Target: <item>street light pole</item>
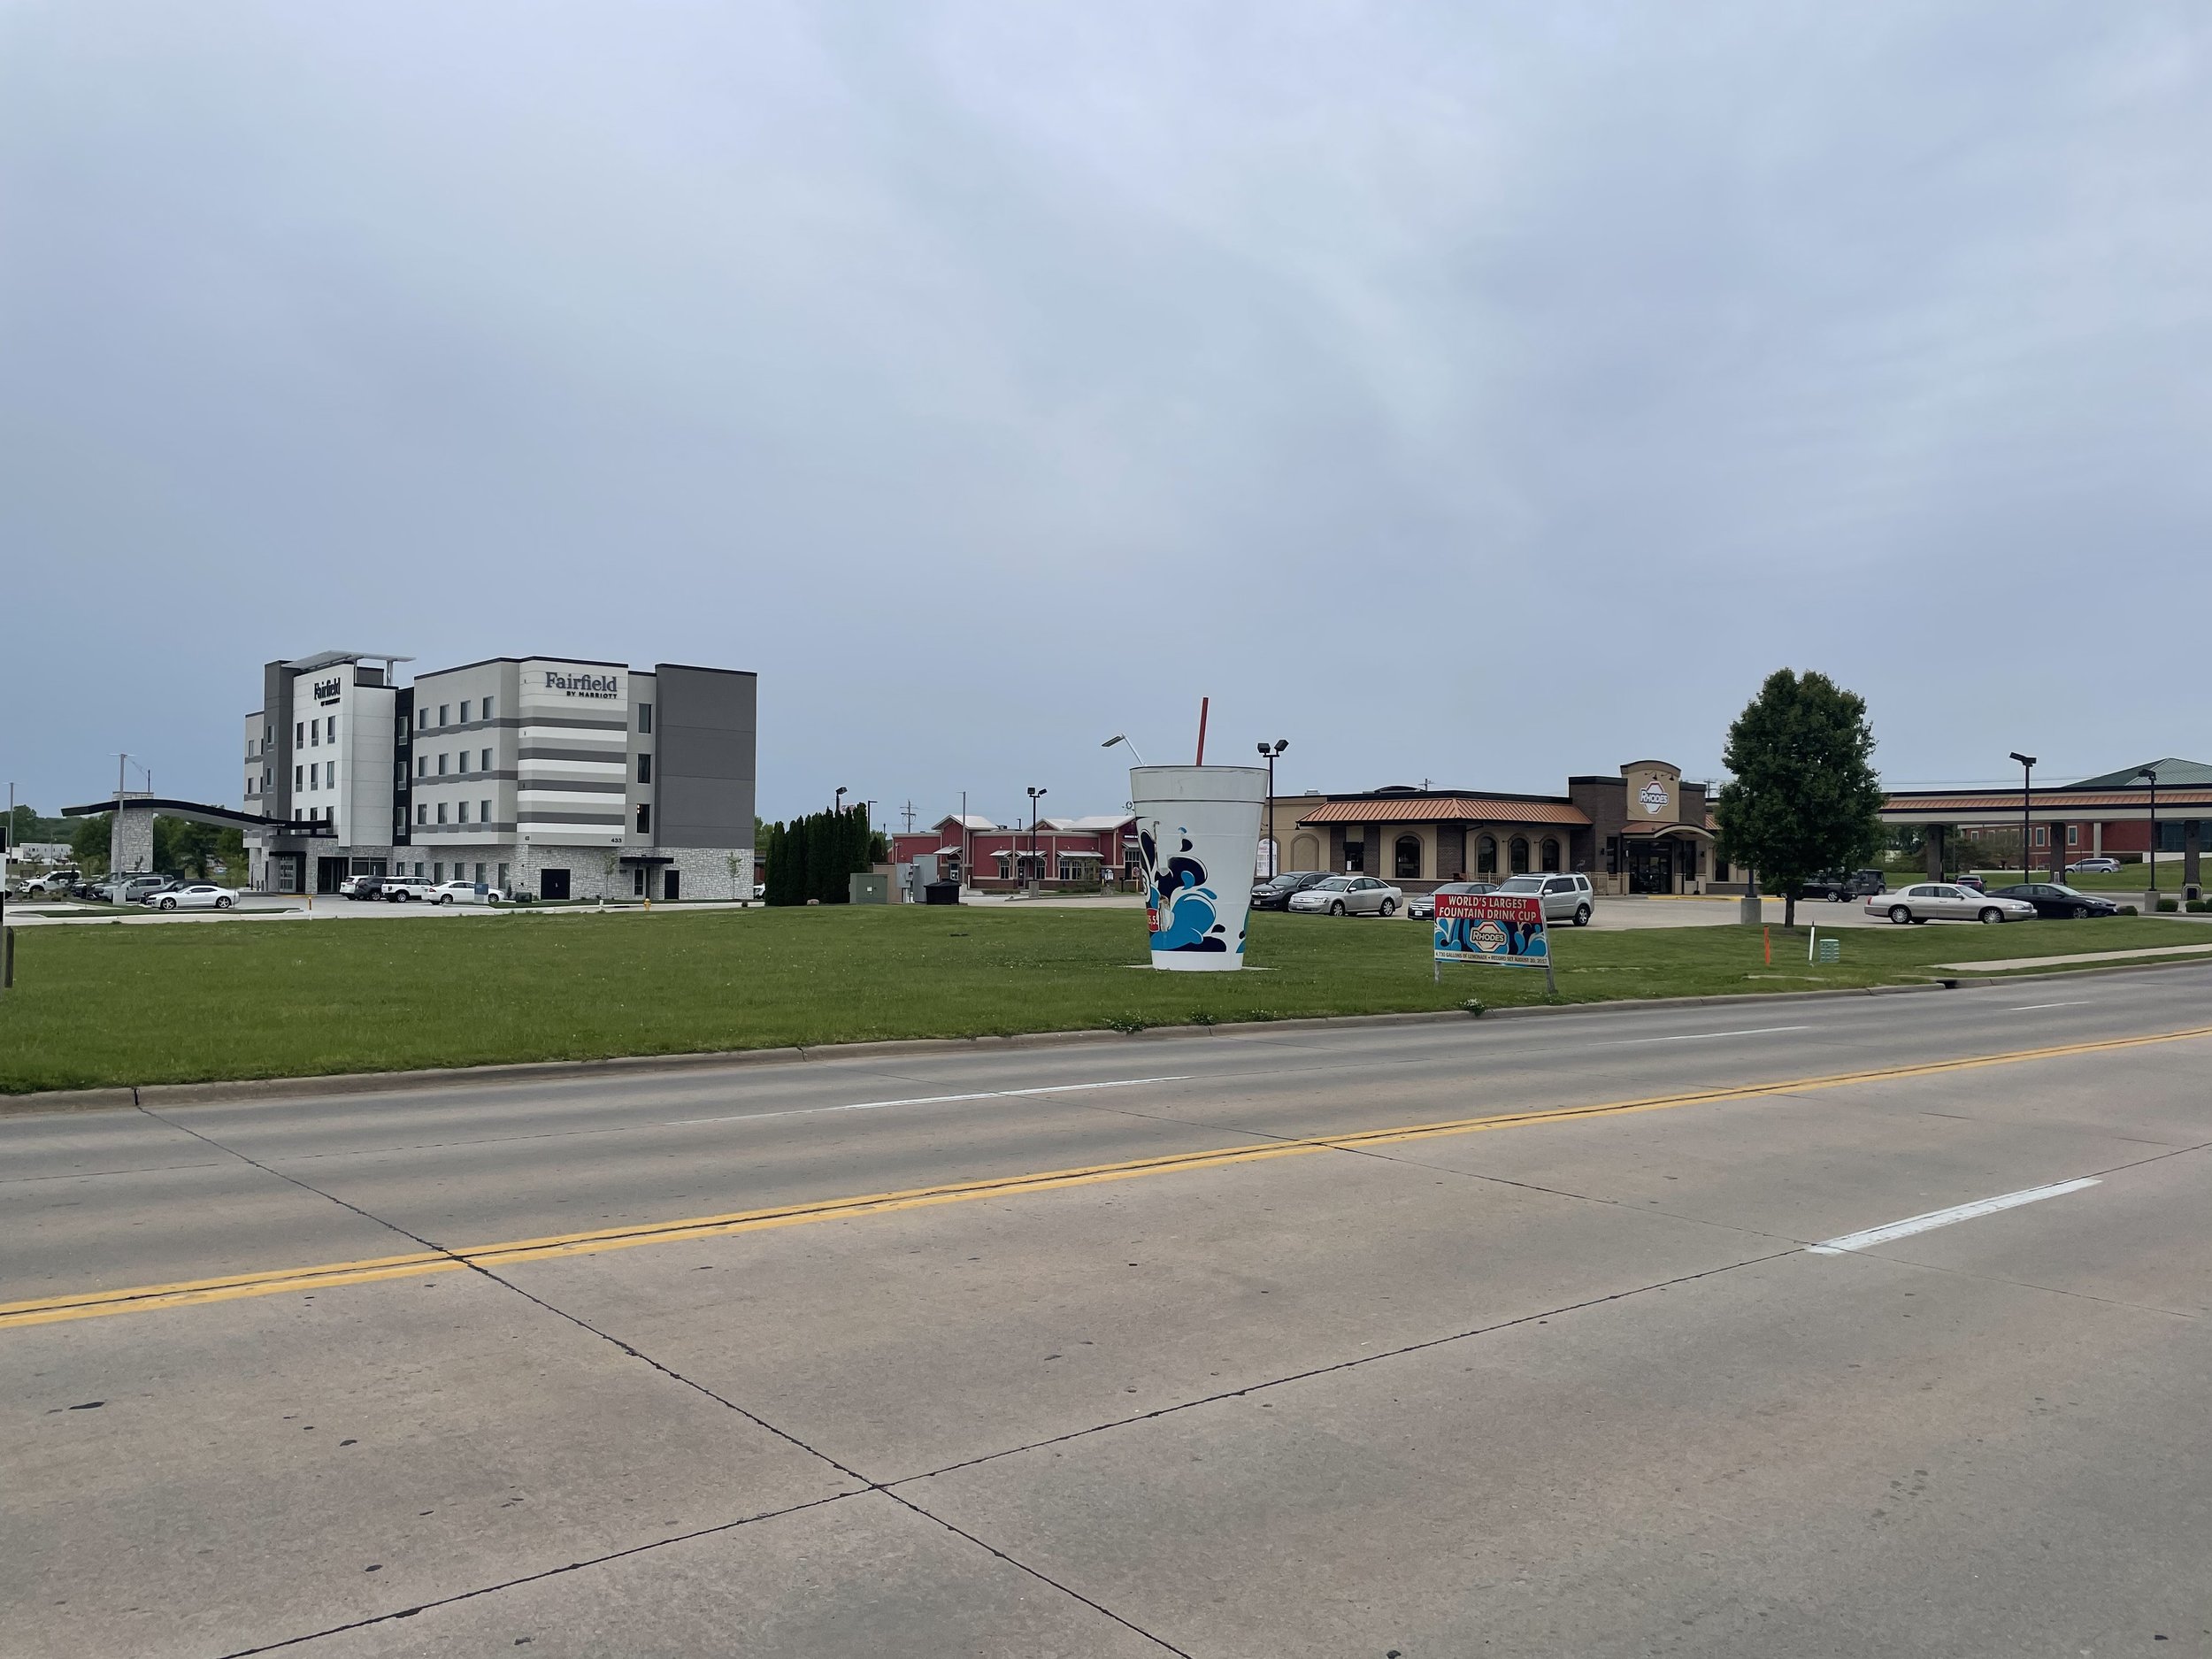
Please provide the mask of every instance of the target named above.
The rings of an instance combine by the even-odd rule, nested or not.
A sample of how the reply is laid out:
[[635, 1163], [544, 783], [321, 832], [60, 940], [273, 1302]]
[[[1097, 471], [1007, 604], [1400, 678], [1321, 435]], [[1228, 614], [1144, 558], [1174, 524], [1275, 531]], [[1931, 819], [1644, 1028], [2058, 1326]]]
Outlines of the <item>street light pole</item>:
[[2009, 757], [2024, 766], [2023, 806], [2022, 879], [2024, 884], [2032, 881], [2030, 843], [2031, 787], [2032, 767], [2037, 762], [2037, 757], [2013, 750]]
[[2146, 914], [2157, 914], [2160, 897], [2157, 857], [2159, 850], [2158, 823], [2156, 810], [2156, 794], [2157, 772], [2154, 767], [2139, 768], [2135, 775], [2147, 780], [2149, 786], [2149, 885], [2147, 890]]
[[1032, 892], [1041, 891], [1041, 872], [1038, 867], [1038, 842], [1039, 802], [1048, 791], [1046, 787], [1032, 786], [1026, 791], [1031, 800], [1033, 818], [1032, 826]]
[[1267, 837], [1270, 856], [1267, 874], [1271, 878], [1281, 873], [1279, 845], [1276, 836], [1274, 809], [1275, 798], [1275, 761], [1287, 747], [1287, 739], [1279, 739], [1271, 745], [1263, 740], [1257, 745], [1257, 751], [1266, 763], [1269, 775], [1268, 793]]

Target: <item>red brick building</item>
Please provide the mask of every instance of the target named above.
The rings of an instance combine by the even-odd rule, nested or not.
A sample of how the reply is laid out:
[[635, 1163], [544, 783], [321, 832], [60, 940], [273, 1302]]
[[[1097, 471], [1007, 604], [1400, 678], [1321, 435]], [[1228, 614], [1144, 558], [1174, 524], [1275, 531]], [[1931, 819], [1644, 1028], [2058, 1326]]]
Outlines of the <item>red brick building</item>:
[[902, 864], [917, 858], [933, 862], [935, 877], [987, 890], [1038, 884], [1047, 887], [1084, 888], [1102, 884], [1133, 885], [1138, 879], [1136, 819], [1128, 814], [1040, 818], [1035, 827], [997, 825], [987, 818], [953, 814], [931, 827], [894, 833], [890, 838], [893, 860]]

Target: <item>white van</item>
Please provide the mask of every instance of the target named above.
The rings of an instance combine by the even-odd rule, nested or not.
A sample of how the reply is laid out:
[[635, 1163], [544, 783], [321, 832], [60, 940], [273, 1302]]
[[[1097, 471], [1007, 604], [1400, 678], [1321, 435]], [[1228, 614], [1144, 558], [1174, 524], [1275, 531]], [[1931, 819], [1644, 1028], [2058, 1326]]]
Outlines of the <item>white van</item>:
[[1594, 892], [1589, 878], [1583, 873], [1515, 874], [1494, 889], [1500, 895], [1541, 895], [1545, 921], [1568, 920], [1577, 926], [1586, 926], [1594, 911]]

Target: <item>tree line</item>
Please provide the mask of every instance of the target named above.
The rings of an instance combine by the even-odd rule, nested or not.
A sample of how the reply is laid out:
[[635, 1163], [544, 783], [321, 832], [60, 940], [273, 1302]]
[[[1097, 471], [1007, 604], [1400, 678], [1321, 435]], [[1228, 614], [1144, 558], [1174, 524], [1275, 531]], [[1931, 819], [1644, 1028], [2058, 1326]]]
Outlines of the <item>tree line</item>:
[[885, 837], [872, 829], [864, 803], [840, 811], [822, 811], [784, 822], [769, 823], [758, 829], [756, 843], [764, 866], [764, 901], [768, 905], [841, 904], [849, 902], [849, 875], [865, 871], [888, 856]]

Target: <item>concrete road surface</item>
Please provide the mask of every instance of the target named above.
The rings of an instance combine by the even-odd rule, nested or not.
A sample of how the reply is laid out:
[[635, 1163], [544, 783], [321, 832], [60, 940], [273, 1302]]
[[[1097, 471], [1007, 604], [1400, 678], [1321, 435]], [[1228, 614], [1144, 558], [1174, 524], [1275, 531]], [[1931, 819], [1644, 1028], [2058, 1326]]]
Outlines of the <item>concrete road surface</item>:
[[2212, 966], [1943, 993], [1038, 1048], [0, 1121], [0, 1651], [31, 1655], [2184, 1655], [2212, 1649]]

